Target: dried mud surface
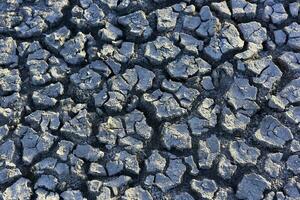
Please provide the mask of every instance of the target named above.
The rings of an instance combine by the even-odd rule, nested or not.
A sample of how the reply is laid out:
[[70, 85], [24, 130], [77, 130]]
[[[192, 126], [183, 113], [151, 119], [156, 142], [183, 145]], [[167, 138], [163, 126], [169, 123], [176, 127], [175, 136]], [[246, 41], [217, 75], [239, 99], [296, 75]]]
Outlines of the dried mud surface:
[[114, 199], [131, 200], [195, 200], [199, 199], [300, 200], [300, 20], [299, 16], [300, 2], [295, 0], [188, 0], [182, 1], [170, 0], [5, 0], [0, 2], [0, 200], [25, 200], [29, 199], [48, 200]]

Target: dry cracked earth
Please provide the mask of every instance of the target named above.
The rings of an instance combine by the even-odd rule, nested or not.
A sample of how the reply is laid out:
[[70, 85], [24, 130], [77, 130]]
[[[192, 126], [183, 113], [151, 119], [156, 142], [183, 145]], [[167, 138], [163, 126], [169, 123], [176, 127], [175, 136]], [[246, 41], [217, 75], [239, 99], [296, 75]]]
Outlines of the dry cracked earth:
[[1, 0], [0, 5], [0, 199], [7, 200], [94, 200], [192, 200], [203, 199], [224, 200], [228, 199], [267, 200], [300, 200], [300, 19], [299, 15], [300, 1], [290, 0], [112, 0]]

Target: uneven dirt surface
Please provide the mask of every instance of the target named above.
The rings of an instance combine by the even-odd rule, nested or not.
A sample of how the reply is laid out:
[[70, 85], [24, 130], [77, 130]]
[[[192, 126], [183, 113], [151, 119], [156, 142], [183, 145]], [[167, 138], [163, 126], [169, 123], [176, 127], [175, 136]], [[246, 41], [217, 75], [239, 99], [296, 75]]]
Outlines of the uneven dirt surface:
[[195, 200], [202, 199], [225, 200], [229, 199], [266, 200], [300, 200], [300, 0], [93, 0], [1, 0], [0, 5], [0, 200], [111, 200]]

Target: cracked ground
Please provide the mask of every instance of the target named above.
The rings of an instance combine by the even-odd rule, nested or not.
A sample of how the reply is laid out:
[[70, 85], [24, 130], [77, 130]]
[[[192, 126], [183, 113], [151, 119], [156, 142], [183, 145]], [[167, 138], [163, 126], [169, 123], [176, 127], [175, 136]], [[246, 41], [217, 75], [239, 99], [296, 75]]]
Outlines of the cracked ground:
[[0, 200], [153, 200], [233, 200], [237, 199], [256, 200], [300, 200], [300, 0], [77, 0], [1, 0], [0, 5]]

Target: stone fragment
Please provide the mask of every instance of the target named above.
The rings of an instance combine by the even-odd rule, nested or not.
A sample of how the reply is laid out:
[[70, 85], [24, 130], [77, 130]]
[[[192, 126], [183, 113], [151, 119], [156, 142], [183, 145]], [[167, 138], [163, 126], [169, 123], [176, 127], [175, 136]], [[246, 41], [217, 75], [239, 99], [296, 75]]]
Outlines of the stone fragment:
[[247, 126], [250, 122], [250, 117], [240, 112], [235, 113], [231, 111], [228, 107], [224, 107], [222, 110], [222, 127], [227, 131], [231, 133], [238, 130], [242, 131], [246, 129]]
[[95, 180], [90, 180], [92, 181], [87, 181], [87, 187], [89, 195], [94, 196], [94, 197], [98, 194], [100, 193], [100, 189], [101, 189], [103, 183], [101, 182], [103, 181]]
[[66, 140], [62, 140], [58, 143], [58, 147], [56, 151], [56, 154], [61, 160], [66, 161], [68, 157], [68, 156], [72, 150], [74, 145], [72, 142]]
[[169, 150], [172, 148], [179, 150], [189, 149], [193, 147], [192, 146], [191, 137], [189, 133], [188, 126], [185, 124], [173, 124], [166, 122], [163, 126], [161, 133], [162, 135], [162, 140], [164, 147], [168, 149]]
[[275, 178], [279, 176], [282, 171], [283, 167], [281, 161], [283, 154], [281, 153], [272, 153], [267, 155], [267, 159], [265, 161], [264, 169], [271, 177]]
[[25, 117], [25, 121], [30, 124], [31, 127], [33, 128], [42, 130], [44, 132], [49, 131], [47, 130], [54, 131], [58, 130], [58, 129], [60, 125], [59, 113], [54, 112], [50, 111], [44, 111], [38, 110], [31, 113], [31, 114]]
[[[5, 38], [1, 38], [0, 41], [0, 65], [8, 66], [10, 67], [14, 67], [18, 64], [17, 47], [16, 41], [11, 37], [7, 37]], [[14, 71], [15, 70], [11, 71], [14, 72]], [[0, 73], [1, 74], [1, 71]], [[0, 76], [1, 78], [1, 75]]]
[[240, 38], [240, 35], [238, 31], [234, 25], [228, 22], [225, 22], [222, 26], [220, 32], [212, 37], [209, 43], [209, 45], [204, 48], [204, 53], [208, 55], [209, 57], [215, 61], [220, 61], [224, 53], [225, 54], [233, 51], [242, 49], [244, 45], [244, 41]]
[[246, 17], [247, 18], [251, 18], [255, 17], [257, 8], [257, 5], [253, 3], [251, 3], [245, 0], [231, 0], [230, 2], [231, 4], [233, 17], [237, 19], [241, 19]]
[[219, 161], [218, 166], [218, 174], [224, 179], [230, 179], [234, 174], [237, 168], [237, 166], [231, 163], [231, 161], [224, 156], [223, 155]]
[[110, 117], [106, 120], [108, 121], [99, 125], [97, 138], [99, 141], [99, 142], [112, 145], [115, 145], [116, 141], [118, 135], [123, 136], [125, 136], [125, 131], [124, 131], [121, 119], [117, 118]]
[[166, 175], [165, 175], [161, 173], [157, 173], [155, 177], [155, 185], [160, 188], [163, 192], [165, 192], [181, 184], [183, 176], [186, 170], [186, 166], [183, 163], [181, 159], [171, 159], [169, 163], [169, 165], [166, 171]]
[[44, 189], [55, 191], [56, 185], [57, 187], [58, 182], [57, 178], [51, 175], [42, 175], [37, 181], [34, 186], [35, 189], [40, 188], [46, 188]]
[[87, 139], [91, 134], [92, 131], [91, 124], [89, 121], [88, 116], [88, 112], [85, 110], [81, 110], [77, 115], [68, 121], [64, 123], [65, 124], [61, 127], [60, 131], [67, 136], [70, 140], [75, 141], [83, 141]]
[[70, 37], [70, 33], [71, 33], [69, 29], [65, 26], [63, 26], [63, 27], [51, 33], [46, 35], [44, 39], [45, 42], [48, 47], [53, 50], [57, 52], [60, 51], [60, 50], [64, 44]]
[[156, 172], [163, 172], [164, 168], [165, 170], [166, 163], [166, 159], [160, 155], [158, 151], [156, 150], [154, 150], [149, 158], [145, 161], [147, 172], [151, 172], [149, 173]]
[[100, 74], [99, 74], [93, 70], [87, 67], [83, 67], [85, 68], [81, 68], [78, 73], [75, 73], [70, 76], [70, 80], [72, 84], [73, 84], [77, 87], [82, 90], [93, 90], [99, 87], [101, 83], [102, 78]]
[[36, 199], [39, 200], [59, 200], [59, 194], [54, 192], [52, 192], [42, 189], [37, 189], [35, 192], [36, 196], [37, 195]]
[[284, 31], [287, 33], [288, 37], [287, 41], [287, 45], [294, 50], [299, 51], [300, 49], [300, 24], [294, 22], [284, 28]]
[[216, 89], [215, 88], [213, 84], [212, 79], [210, 76], [204, 76], [202, 79], [201, 84], [204, 89], [209, 91], [210, 90]]
[[82, 193], [78, 190], [69, 190], [62, 192], [60, 195], [60, 197], [64, 200], [84, 200]]
[[222, 17], [226, 18], [230, 18], [231, 16], [231, 12], [226, 2], [227, 1], [223, 1], [219, 2], [213, 2], [211, 5], [212, 9], [218, 12]]
[[[150, 138], [152, 134], [152, 128], [146, 123], [146, 119], [143, 113], [137, 110], [135, 110], [129, 113], [124, 116], [114, 117], [109, 117], [105, 122], [100, 124], [98, 131], [97, 138], [100, 143], [106, 144], [106, 148], [111, 148], [116, 145], [118, 140], [118, 144], [126, 149], [126, 150], [135, 152], [142, 150], [143, 146], [145, 141], [146, 143]], [[126, 124], [125, 128], [122, 123]]]
[[253, 86], [250, 85], [248, 79], [239, 78], [235, 78], [230, 88], [226, 93], [225, 96], [227, 99], [229, 104], [231, 104], [237, 111], [241, 109], [241, 113], [248, 115], [248, 116], [254, 114], [259, 107], [255, 101], [256, 99], [257, 92], [257, 88]]
[[289, 10], [292, 16], [293, 17], [297, 17], [299, 13], [300, 7], [300, 3], [298, 2], [293, 2], [289, 4]]
[[13, 161], [16, 155], [16, 149], [15, 144], [13, 140], [8, 139], [7, 141], [3, 142], [0, 146], [0, 160], [5, 160], [10, 162], [14, 162]]
[[238, 25], [238, 26], [241, 31], [244, 38], [247, 42], [252, 42], [256, 44], [260, 44], [266, 41], [267, 39], [267, 33], [266, 28], [262, 27], [262, 25], [258, 22], [249, 22], [247, 23], [242, 23]]
[[[174, 34], [178, 36], [174, 36], [179, 38], [175, 38], [179, 41], [179, 45], [184, 48], [187, 52], [198, 55], [199, 51], [201, 51], [203, 49], [204, 43], [202, 40], [199, 40], [192, 36], [188, 34], [184, 33], [180, 33], [177, 35], [176, 33]], [[204, 69], [204, 66], [203, 67]]]
[[287, 14], [283, 4], [281, 3], [270, 3], [270, 4], [265, 6], [264, 8], [264, 12], [263, 19], [266, 21], [270, 21], [274, 24], [280, 24], [284, 22], [288, 17], [288, 14]]
[[106, 22], [104, 28], [99, 30], [98, 35], [102, 37], [101, 38], [102, 40], [110, 42], [115, 41], [119, 39], [123, 36], [123, 34], [122, 30], [112, 24], [108, 22]]
[[5, 190], [3, 193], [3, 198], [6, 199], [30, 199], [32, 195], [32, 189], [30, 186], [31, 181], [25, 178], [22, 177], [19, 179], [9, 187], [5, 189]]
[[2, 141], [2, 139], [8, 135], [9, 129], [7, 125], [2, 125], [4, 126], [0, 126], [0, 141]]
[[37, 91], [34, 91], [32, 95], [32, 99], [35, 106], [38, 108], [44, 109], [49, 108], [55, 106], [58, 100], [56, 98], [64, 94], [64, 89], [63, 85], [59, 82], [55, 83], [53, 83]]
[[183, 176], [186, 171], [186, 167], [183, 163], [181, 159], [172, 159], [169, 161], [169, 165], [166, 171], [166, 174], [170, 179], [173, 183], [174, 186], [181, 184], [183, 177]]
[[141, 186], [138, 186], [130, 188], [125, 191], [125, 195], [122, 198], [122, 199], [127, 200], [139, 199], [148, 200], [153, 200], [152, 196], [150, 194], [147, 190], [144, 190]]
[[299, 92], [300, 80], [299, 78], [291, 81], [279, 92], [278, 92], [276, 96], [274, 95], [272, 95], [268, 103], [269, 106], [280, 110], [284, 110], [286, 106], [291, 105], [289, 104], [294, 104], [300, 101], [300, 94]]
[[179, 14], [175, 12], [172, 11], [174, 10], [170, 7], [168, 7], [163, 9], [159, 9], [156, 11], [157, 21], [157, 30], [160, 31], [170, 31], [175, 28], [178, 16], [179, 16]]
[[48, 151], [52, 146], [54, 142], [57, 137], [52, 135], [49, 133], [45, 132], [38, 135], [37, 132], [32, 129], [28, 127], [23, 127], [23, 126], [18, 130], [23, 136], [21, 140], [21, 141], [23, 149], [23, 153], [22, 158], [23, 162], [27, 165], [30, 165], [34, 158], [40, 154]]
[[189, 173], [192, 175], [197, 175], [199, 172], [198, 168], [195, 162], [194, 163], [194, 159], [192, 155], [189, 156], [184, 158], [185, 163], [188, 165], [189, 165], [190, 169]]
[[199, 140], [198, 157], [199, 158], [198, 163], [199, 168], [204, 169], [208, 169], [212, 167], [213, 163], [219, 154], [220, 152], [220, 143], [218, 139], [215, 135], [212, 135], [204, 141], [205, 140]]
[[[48, 27], [48, 26], [41, 16], [31, 16], [27, 18], [27, 20], [22, 22], [22, 23], [15, 27], [14, 28], [15, 31], [17, 36], [21, 38], [29, 38], [35, 36], [40, 36]], [[27, 14], [33, 15], [33, 13], [31, 12]]]
[[136, 155], [131, 154], [126, 151], [122, 151], [117, 153], [113, 156], [112, 160], [106, 163], [106, 168], [109, 176], [115, 175], [116, 174], [124, 170], [125, 170], [131, 173], [138, 175], [140, 171], [139, 163], [137, 159]]
[[1, 163], [0, 170], [0, 184], [5, 184], [10, 183], [18, 178], [22, 175], [21, 171], [15, 166], [15, 164], [8, 162], [6, 163]]
[[206, 179], [201, 180], [201, 181], [193, 179], [192, 180], [190, 184], [191, 184], [191, 189], [199, 194], [202, 198], [209, 199], [213, 199], [213, 198], [215, 194], [218, 189], [218, 187], [214, 180], [208, 179], [204, 178]]
[[0, 94], [1, 96], [11, 94], [9, 93], [15, 92], [19, 92], [21, 89], [21, 80], [19, 72], [17, 69], [11, 69], [11, 70], [4, 68], [0, 68]]
[[161, 192], [166, 192], [174, 187], [174, 185], [172, 181], [171, 182], [170, 178], [161, 173], [157, 173], [155, 176], [155, 185], [163, 191]]
[[206, 6], [202, 6], [204, 7], [201, 7], [199, 14], [201, 22], [200, 23], [199, 27], [195, 30], [197, 35], [203, 37], [211, 37], [219, 30], [221, 25], [220, 24], [219, 19], [213, 15], [210, 9], [210, 7]]
[[287, 68], [292, 71], [299, 72], [300, 70], [300, 53], [296, 53], [291, 51], [286, 51], [288, 52], [285, 52], [281, 55], [278, 57], [278, 61], [282, 64]]
[[63, 57], [66, 62], [72, 65], [79, 64], [83, 62], [86, 56], [85, 47], [86, 39], [86, 35], [85, 35], [81, 32], [79, 32], [75, 37], [66, 41], [63, 45], [60, 51], [60, 53]]
[[238, 185], [238, 188], [236, 196], [241, 199], [249, 199], [247, 200], [254, 199], [261, 199], [265, 196], [263, 194], [266, 189], [270, 189], [271, 188], [271, 184], [263, 177], [254, 173], [250, 173], [252, 174], [245, 174], [242, 180]]
[[193, 56], [189, 56], [185, 55], [180, 58], [176, 60], [169, 63], [166, 67], [168, 72], [173, 78], [186, 80], [187, 79], [194, 76], [199, 75], [205, 74], [211, 71], [211, 65], [204, 60], [200, 58], [196, 58]]
[[292, 153], [299, 152], [300, 150], [300, 141], [294, 139], [294, 141], [293, 139], [290, 145], [290, 150]]
[[261, 142], [266, 145], [275, 148], [283, 148], [287, 142], [293, 139], [293, 136], [289, 128], [288, 128], [280, 123], [277, 119], [270, 115], [268, 115], [263, 118], [261, 122], [260, 127], [255, 133], [254, 138], [260, 142]]
[[275, 32], [274, 30], [275, 43], [280, 46], [284, 45], [286, 41], [287, 37], [286, 39], [286, 35], [284, 31], [282, 30], [276, 30]]
[[155, 65], [159, 65], [165, 62], [175, 58], [180, 52], [180, 48], [174, 45], [167, 37], [163, 36], [158, 36], [155, 40], [146, 44], [146, 48], [144, 54], [146, 58], [148, 58], [151, 63]]
[[92, 2], [94, 1], [80, 1], [80, 6], [77, 5], [72, 8], [71, 12], [72, 16], [70, 20], [72, 23], [76, 24], [77, 27], [82, 29], [83, 28], [91, 28], [96, 27], [100, 25], [105, 16], [105, 15], [102, 9], [95, 3]]
[[201, 20], [199, 16], [195, 16], [185, 15], [184, 17], [183, 24], [183, 28], [188, 30], [193, 31], [200, 25], [201, 21]]
[[100, 150], [91, 146], [92, 145], [85, 144], [83, 145], [77, 145], [76, 149], [73, 151], [74, 155], [80, 158], [87, 160], [91, 162], [94, 162], [98, 160], [104, 156], [104, 152], [103, 152]]
[[194, 200], [194, 199], [190, 194], [186, 192], [182, 192], [182, 193], [175, 195], [174, 200]]
[[104, 167], [100, 164], [92, 162], [90, 165], [88, 173], [94, 176], [106, 176], [106, 171]]
[[121, 175], [121, 176], [114, 178], [110, 180], [104, 182], [103, 185], [108, 187], [112, 189], [116, 196], [118, 194], [118, 190], [120, 190], [124, 187], [125, 187], [130, 183], [132, 182], [132, 178], [129, 176]]
[[299, 181], [297, 181], [296, 177], [292, 177], [294, 178], [290, 178], [287, 182], [284, 187], [284, 191], [287, 196], [287, 198], [296, 199], [300, 197], [300, 190]]
[[118, 23], [128, 29], [129, 34], [132, 38], [136, 37], [146, 39], [152, 34], [152, 29], [149, 25], [149, 23], [146, 17], [146, 14], [141, 10], [134, 12], [124, 16], [119, 17], [118, 19]]
[[108, 86], [103, 88], [100, 92], [93, 95], [94, 99], [95, 106], [99, 107], [103, 106], [106, 111], [110, 113], [116, 112], [120, 112], [126, 105], [127, 101], [135, 97], [130, 94], [132, 90], [139, 92], [144, 92], [151, 88], [153, 83], [153, 80], [155, 76], [153, 72], [149, 70], [142, 67], [136, 65], [134, 68], [126, 70], [125, 73], [114, 76], [108, 80]]
[[257, 162], [257, 160], [260, 155], [260, 150], [254, 147], [248, 146], [245, 142], [241, 140], [236, 140], [238, 141], [233, 141], [230, 143], [229, 150], [230, 153], [232, 158], [238, 163], [242, 165], [255, 165]]
[[187, 110], [181, 107], [180, 105], [173, 96], [172, 94], [164, 92], [158, 89], [159, 90], [157, 90], [150, 94], [144, 94], [142, 100], [145, 105], [153, 112], [155, 117], [159, 120], [169, 120], [178, 117], [182, 116], [187, 113]]
[[291, 155], [288, 159], [286, 163], [287, 167], [287, 169], [292, 171], [295, 175], [300, 174], [300, 156], [298, 155]]

